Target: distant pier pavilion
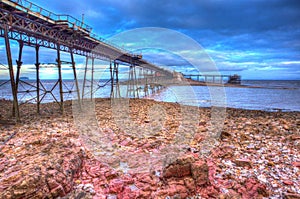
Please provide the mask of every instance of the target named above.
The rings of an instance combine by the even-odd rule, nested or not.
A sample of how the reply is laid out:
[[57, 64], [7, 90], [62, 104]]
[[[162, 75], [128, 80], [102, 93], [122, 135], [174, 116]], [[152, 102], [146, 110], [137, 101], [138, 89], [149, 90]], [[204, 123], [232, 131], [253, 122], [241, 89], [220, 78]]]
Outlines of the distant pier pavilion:
[[232, 75], [220, 75], [196, 74], [183, 74], [183, 78], [184, 77], [187, 79], [191, 79], [196, 81], [209, 83], [224, 84], [228, 84], [226, 83], [233, 84], [241, 84], [241, 76], [236, 74]]

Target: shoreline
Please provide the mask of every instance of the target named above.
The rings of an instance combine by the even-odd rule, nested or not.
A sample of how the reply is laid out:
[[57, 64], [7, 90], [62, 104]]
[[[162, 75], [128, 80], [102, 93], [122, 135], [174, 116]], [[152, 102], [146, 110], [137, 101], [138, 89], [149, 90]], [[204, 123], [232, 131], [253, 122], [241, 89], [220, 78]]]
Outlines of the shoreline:
[[[290, 196], [294, 194], [299, 196], [300, 184], [298, 177], [300, 173], [300, 134], [299, 130], [300, 112], [270, 112], [227, 108], [223, 129], [217, 144], [206, 156], [199, 155], [209, 131], [209, 123], [211, 115], [211, 108], [195, 108], [200, 112], [196, 124], [193, 119], [186, 121], [188, 125], [182, 131], [187, 133], [194, 129], [195, 133], [183, 155], [165, 165], [158, 175], [148, 172], [137, 173], [131, 171], [127, 172], [109, 167], [102, 160], [93, 154], [93, 150], [82, 136], [83, 129], [79, 130], [74, 121], [71, 100], [65, 104], [65, 114], [61, 115], [55, 103], [41, 104], [41, 116], [36, 115], [34, 104], [26, 104], [21, 107], [21, 113], [24, 117], [22, 123], [14, 125], [6, 125], [0, 124], [1, 142], [12, 136], [5, 145], [1, 144], [0, 159], [0, 198], [30, 198], [53, 197], [73, 198], [83, 195], [87, 198], [103, 198], [108, 197], [127, 198], [156, 198], [175, 197], [230, 198], [234, 197], [253, 198], [272, 197], [278, 198], [282, 195]], [[182, 120], [181, 106], [175, 103], [160, 102], [144, 99], [133, 99], [129, 101], [130, 117], [133, 125], [138, 125], [129, 128], [130, 135], [112, 119], [111, 104], [110, 99], [96, 99], [96, 112], [97, 122], [103, 133], [109, 137], [111, 143], [135, 155], [141, 155], [161, 150], [161, 147], [171, 143], [178, 131]], [[1, 100], [0, 105], [1, 117], [12, 108]], [[163, 126], [152, 135], [148, 136], [147, 131], [158, 124]], [[87, 112], [83, 116], [90, 121], [91, 112]], [[194, 118], [192, 112], [187, 112], [189, 118]], [[159, 107], [165, 108], [161, 113]], [[136, 135], [142, 135], [147, 137], [140, 137]]]
[[[218, 107], [216, 108], [221, 108], [237, 110], [252, 111], [258, 111], [275, 113], [278, 112], [288, 113], [292, 113], [296, 112], [296, 113], [300, 112], [300, 111], [294, 110], [284, 109], [278, 108], [260, 109], [254, 109], [248, 108], [250, 109], [245, 108], [229, 107]], [[169, 103], [173, 103], [181, 105], [185, 105], [178, 102], [168, 102], [156, 100], [157, 99], [147, 98], [150, 96], [145, 96], [147, 97], [140, 98], [138, 99], [153, 100], [157, 102]], [[217, 106], [206, 107], [202, 106], [188, 105], [190, 106], [197, 107], [201, 109], [212, 109], [210, 108], [215, 107]], [[12, 104], [12, 100], [8, 100], [3, 98], [1, 100], [0, 98], [0, 103], [3, 102]], [[105, 99], [105, 100], [109, 99], [109, 100], [111, 99], [106, 97], [104, 98], [97, 97], [92, 99], [98, 100]], [[44, 105], [51, 104], [55, 104], [55, 102], [43, 102], [40, 104]], [[36, 103], [30, 102], [26, 103], [32, 105], [36, 105]], [[68, 100], [64, 101], [68, 103], [74, 101], [73, 100]], [[123, 99], [127, 99], [134, 100], [134, 98], [120, 98]], [[1, 125], [1, 120], [0, 123]]]

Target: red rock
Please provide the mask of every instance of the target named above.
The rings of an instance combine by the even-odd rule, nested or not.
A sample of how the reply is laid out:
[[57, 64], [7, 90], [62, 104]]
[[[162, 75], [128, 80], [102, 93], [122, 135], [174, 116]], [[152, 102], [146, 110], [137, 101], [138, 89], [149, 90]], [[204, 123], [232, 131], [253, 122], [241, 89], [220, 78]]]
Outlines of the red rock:
[[233, 161], [236, 165], [237, 166], [242, 167], [249, 166], [247, 167], [252, 167], [251, 161], [247, 159], [237, 159]]
[[93, 199], [105, 199], [108, 197], [106, 195], [97, 193], [94, 197], [93, 195]]
[[179, 178], [175, 179], [173, 178], [171, 178], [167, 180], [168, 185], [172, 186], [173, 185], [185, 185], [184, 180]]
[[283, 127], [285, 130], [289, 130], [289, 126], [287, 125], [283, 125]]
[[283, 199], [300, 199], [300, 194], [292, 193], [284, 193], [283, 195]]
[[146, 191], [152, 191], [151, 186], [152, 185], [140, 183], [136, 183], [136, 184], [141, 190]]
[[133, 184], [134, 182], [134, 178], [128, 175], [126, 175], [122, 177], [122, 179], [125, 185], [126, 184]]
[[194, 179], [190, 177], [186, 177], [184, 180], [184, 183], [187, 188], [191, 191], [195, 191], [195, 183]]
[[52, 197], [56, 197], [61, 196], [61, 197], [66, 195], [66, 192], [64, 190], [62, 186], [59, 186], [55, 188], [50, 191], [52, 196]]
[[168, 195], [169, 191], [168, 189], [161, 189], [163, 190], [159, 190], [156, 192], [151, 193], [151, 198], [164, 198]]
[[208, 165], [203, 161], [196, 161], [198, 162], [194, 162], [191, 166], [191, 170], [192, 176], [196, 183], [196, 185], [200, 185], [200, 186], [208, 183], [209, 181], [208, 174], [209, 168], [208, 170]]
[[202, 196], [200, 197], [203, 198], [201, 197], [205, 198], [217, 198], [219, 194], [219, 191], [213, 186], [207, 186], [205, 187], [197, 187], [196, 193], [197, 193]]
[[212, 150], [212, 156], [215, 157], [228, 158], [233, 156], [233, 148], [229, 146], [223, 146], [220, 148], [216, 148]]
[[115, 179], [111, 180], [111, 181], [109, 185], [109, 192], [112, 193], [118, 193], [122, 192], [123, 188], [124, 188], [124, 184], [122, 180], [118, 179]]
[[191, 174], [191, 163], [195, 161], [194, 160], [193, 156], [188, 156], [186, 157], [182, 157], [178, 159], [174, 162], [169, 165], [164, 169], [163, 176], [165, 178], [175, 177], [179, 177], [190, 176]]
[[[188, 191], [186, 187], [181, 185], [176, 185], [175, 190], [176, 188], [177, 193], [182, 194], [189, 192]], [[184, 198], [186, 197], [182, 197], [180, 198]]]
[[86, 168], [89, 175], [94, 178], [99, 176], [103, 175], [103, 174], [98, 166], [94, 166], [92, 167]]
[[194, 138], [194, 139], [196, 142], [200, 142], [204, 140], [204, 135], [203, 135], [200, 133], [195, 133]]
[[124, 139], [120, 144], [124, 146], [128, 146], [132, 144], [132, 141], [129, 139]]
[[265, 185], [263, 184], [262, 184], [253, 178], [250, 178], [246, 180], [244, 189], [239, 188], [238, 192], [241, 193], [243, 198], [258, 198], [258, 196], [262, 196], [267, 197], [269, 194]]
[[217, 198], [217, 197], [219, 194], [219, 190], [217, 189], [213, 186], [209, 186], [205, 189], [207, 190], [207, 194], [209, 197], [210, 198]]
[[241, 199], [242, 198], [241, 195], [234, 191], [235, 190], [230, 189], [226, 195], [225, 193], [225, 198], [227, 199], [228, 198]]
[[154, 185], [155, 183], [155, 182], [151, 177], [150, 175], [149, 177], [149, 174], [144, 175], [146, 174], [143, 175], [138, 178], [140, 178], [139, 181], [142, 182], [147, 183], [151, 185]]
[[222, 131], [220, 136], [221, 136], [222, 139], [226, 139], [224, 138], [229, 137], [232, 135], [230, 133], [226, 131]]
[[49, 179], [47, 183], [50, 190], [54, 189], [60, 185], [60, 184], [53, 179], [50, 179], [50, 181]]
[[137, 196], [136, 192], [132, 191], [129, 187], [125, 187], [122, 192], [118, 194], [118, 198], [127, 199], [137, 198], [135, 197]]
[[294, 162], [291, 164], [295, 167], [300, 167], [300, 162]]
[[151, 196], [151, 191], [140, 191], [139, 193], [139, 197], [142, 198], [154, 198], [152, 197]]
[[212, 159], [207, 159], [209, 160], [206, 160], [207, 165], [208, 165], [209, 170], [208, 174], [209, 172], [209, 177], [208, 177], [210, 182], [213, 182], [215, 180], [215, 176], [217, 168], [216, 164], [215, 163]]
[[300, 136], [298, 135], [292, 135], [291, 138], [293, 140], [299, 140], [300, 138]]
[[288, 180], [284, 180], [283, 183], [286, 185], [293, 185], [293, 181]]
[[112, 179], [117, 177], [118, 175], [116, 171], [109, 171], [105, 172], [105, 177], [108, 179]]
[[[112, 189], [118, 198], [164, 198], [173, 193], [172, 198], [185, 198], [194, 196], [198, 194], [205, 198], [217, 198], [221, 192], [218, 188], [231, 189], [236, 192], [231, 195], [224, 194], [220, 197], [246, 199], [259, 198], [263, 195], [267, 195], [265, 187], [255, 179], [247, 180], [238, 178], [238, 172], [221, 180], [222, 175], [215, 176], [221, 174], [226, 170], [220, 163], [223, 159], [234, 159], [232, 155], [245, 153], [243, 144], [239, 142], [240, 133], [251, 132], [259, 135], [272, 133], [273, 128], [268, 128], [269, 120], [259, 122], [257, 126], [244, 125], [252, 114], [245, 116], [245, 111], [229, 110], [237, 115], [233, 117], [229, 116], [223, 130], [231, 133], [227, 135], [222, 133], [222, 137], [226, 138], [226, 144], [231, 145], [226, 148], [223, 141], [219, 140], [221, 145], [212, 151], [212, 156], [205, 160], [208, 167], [208, 180], [205, 180], [205, 172], [199, 171], [195, 172], [192, 167], [201, 168], [202, 163], [198, 165], [199, 154], [194, 153], [192, 158], [181, 158], [172, 162], [166, 162], [167, 166], [163, 170], [153, 169], [162, 172], [162, 178], [149, 173], [143, 175], [131, 170], [128, 175], [115, 172], [101, 163], [101, 158], [96, 161], [90, 150], [84, 150], [87, 156], [81, 156], [76, 152], [77, 148], [83, 146], [76, 137], [78, 133], [72, 128], [71, 123], [65, 123], [58, 118], [52, 122], [49, 117], [49, 123], [54, 125], [50, 128], [55, 132], [44, 137], [48, 130], [34, 131], [36, 121], [28, 123], [28, 127], [24, 128], [22, 124], [13, 130], [20, 132], [7, 145], [1, 146], [0, 161], [0, 198], [12, 199], [17, 198], [51, 198], [55, 196], [62, 196], [69, 191], [73, 192], [72, 185], [78, 180], [74, 185], [92, 184], [96, 193], [95, 197], [88, 193], [84, 196], [105, 199]], [[162, 139], [147, 139], [130, 141], [127, 134], [120, 131], [118, 127], [109, 120], [102, 120], [100, 122], [106, 121], [106, 127], [104, 131], [113, 143], [119, 143], [135, 148], [139, 145], [143, 147], [136, 150], [136, 154], [143, 153], [145, 148], [151, 149], [153, 153], [160, 153], [164, 145], [168, 145], [173, 136], [173, 131], [177, 131], [179, 124], [168, 119], [165, 128], [170, 130], [167, 136], [160, 134]], [[254, 138], [261, 142], [260, 147], [269, 140], [282, 140], [275, 134], [269, 134], [267, 140]], [[97, 113], [101, 118], [109, 112], [101, 107]], [[268, 146], [266, 154], [272, 151], [277, 155], [277, 146]], [[140, 114], [145, 105], [136, 100], [137, 104], [136, 113], [141, 109]], [[297, 127], [288, 123], [291, 133], [297, 133]], [[205, 113], [203, 121], [209, 121], [209, 111], [203, 109]], [[274, 132], [278, 132], [282, 137], [286, 137], [275, 124]], [[256, 148], [251, 148], [254, 156], [260, 158], [261, 154], [257, 153]], [[201, 134], [196, 133], [193, 141], [202, 140]], [[296, 194], [288, 193], [285, 198], [298, 198]], [[299, 152], [291, 148], [293, 146], [288, 143], [291, 155]], [[252, 143], [253, 137], [245, 136], [244, 140]], [[203, 131], [208, 132], [203, 124], [198, 132]], [[289, 186], [290, 182], [285, 181], [280, 186]], [[256, 111], [251, 124], [256, 124]], [[288, 173], [286, 179], [293, 179], [293, 176]], [[292, 165], [299, 168], [299, 160]], [[275, 119], [270, 112], [270, 122]], [[82, 190], [81, 188], [76, 196], [81, 196]], [[65, 120], [74, 121], [66, 115]], [[285, 163], [281, 156], [279, 164]], [[115, 177], [124, 183], [115, 182]], [[266, 161], [271, 161], [273, 157], [268, 157]], [[273, 166], [277, 163], [268, 163], [269, 166]], [[81, 168], [81, 162], [84, 158], [84, 164]], [[195, 141], [192, 146], [197, 149]], [[236, 164], [243, 166], [244, 162]], [[40, 122], [47, 124], [47, 120]], [[170, 122], [173, 127], [168, 128]], [[285, 140], [284, 142], [291, 142], [291, 140]], [[178, 115], [176, 110], [173, 115]], [[109, 107], [112, 106], [109, 100]], [[43, 118], [39, 116], [37, 120]], [[141, 122], [145, 121], [137, 118]], [[270, 192], [275, 191], [270, 188]], [[294, 181], [294, 189], [296, 181]]]
[[[166, 189], [166, 192], [165, 196], [171, 196], [186, 195], [188, 191], [186, 187], [185, 186], [173, 184], [174, 185], [170, 185], [168, 189]], [[185, 197], [180, 197], [183, 198]]]

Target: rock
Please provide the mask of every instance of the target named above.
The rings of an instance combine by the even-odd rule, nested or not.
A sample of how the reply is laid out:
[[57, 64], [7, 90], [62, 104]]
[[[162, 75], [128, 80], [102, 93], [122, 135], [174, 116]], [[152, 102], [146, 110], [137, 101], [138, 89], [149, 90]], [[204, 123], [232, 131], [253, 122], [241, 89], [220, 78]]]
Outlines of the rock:
[[242, 198], [241, 195], [233, 190], [229, 189], [231, 190], [228, 190], [226, 194], [223, 194], [219, 195], [219, 199], [240, 199]]
[[184, 177], [184, 183], [187, 188], [191, 191], [194, 191], [195, 189], [195, 183], [194, 179], [190, 177], [186, 177], [185, 179]]
[[198, 186], [199, 184], [200, 186], [208, 183], [209, 181], [209, 177], [208, 173], [209, 169], [207, 163], [201, 160], [196, 162], [191, 165], [191, 170], [192, 176]]
[[283, 199], [300, 199], [300, 194], [292, 193], [284, 193], [283, 195]]
[[[197, 131], [184, 148], [186, 155], [178, 158], [175, 155], [164, 162], [151, 162], [152, 172], [137, 172], [133, 169], [134, 163], [129, 166], [129, 171], [123, 172], [111, 168], [112, 163], [97, 157], [89, 147], [84, 139], [78, 137], [80, 132], [74, 127], [70, 104], [63, 117], [56, 113], [51, 104], [45, 104], [54, 115], [46, 117], [42, 115], [36, 116], [35, 109], [30, 105], [23, 105], [31, 108], [27, 111], [32, 111], [20, 125], [7, 127], [0, 126], [0, 142], [13, 133], [17, 132], [14, 137], [1, 146], [0, 159], [0, 198], [10, 199], [19, 198], [53, 198], [60, 197], [65, 199], [80, 198], [110, 199], [125, 198], [196, 198], [200, 196], [206, 198], [240, 199], [261, 198], [278, 198], [280, 193], [286, 193], [285, 198], [299, 198], [297, 194], [290, 192], [300, 190], [298, 181], [299, 173], [299, 124], [299, 112], [292, 112], [278, 114], [261, 111], [250, 111], [234, 109], [227, 109], [228, 114], [221, 135], [222, 139], [218, 139], [220, 145], [215, 147], [202, 161], [199, 156], [201, 142], [206, 139], [211, 113], [210, 109], [198, 109], [201, 116], [199, 126], [196, 120], [194, 126], [189, 126]], [[106, 99], [98, 99], [96, 103], [96, 114], [99, 119], [99, 125], [113, 146], [136, 153], [138, 157], [142, 157], [144, 153], [160, 154], [173, 141], [180, 126], [180, 105], [144, 100], [131, 100], [130, 112], [135, 113], [132, 118], [141, 128], [130, 128], [131, 136], [115, 123], [111, 114], [111, 101]], [[157, 103], [166, 106], [166, 120], [162, 129], [149, 136], [135, 136], [144, 131], [144, 126], [151, 126], [152, 120], [147, 124], [149, 107]], [[144, 158], [133, 158], [138, 161], [143, 165]], [[287, 131], [283, 129], [282, 124], [288, 125]], [[3, 111], [0, 101], [0, 116]], [[183, 128], [187, 133], [190, 128]], [[255, 175], [258, 179], [250, 178]], [[149, 133], [145, 127], [145, 134]], [[208, 173], [206, 167], [206, 163], [208, 167]]]
[[293, 181], [288, 180], [284, 180], [283, 183], [286, 185], [293, 185]]
[[115, 179], [111, 180], [111, 181], [109, 185], [109, 192], [112, 193], [118, 193], [122, 192], [123, 188], [124, 188], [124, 184], [122, 180], [120, 179]]
[[300, 167], [300, 162], [294, 162], [291, 164], [295, 167]]
[[270, 166], [275, 166], [275, 163], [272, 161], [268, 161], [267, 165]]
[[226, 199], [226, 195], [224, 194], [220, 194], [219, 197], [219, 199]]
[[180, 198], [185, 198], [187, 197], [187, 193], [188, 191], [185, 186], [179, 185], [172, 185], [168, 190], [168, 194], [169, 196], [173, 196], [180, 195], [179, 199]]
[[60, 198], [61, 199], [91, 199], [94, 197], [88, 193], [85, 192], [80, 190], [75, 190], [69, 193], [65, 196]]
[[191, 174], [191, 163], [194, 162], [194, 158], [191, 156], [186, 156], [188, 157], [183, 157], [179, 158], [174, 162], [169, 165], [164, 169], [163, 176], [165, 178], [175, 177], [179, 177], [190, 176]]
[[255, 179], [253, 178], [248, 178], [245, 183], [245, 189], [239, 189], [239, 193], [241, 193], [243, 198], [258, 198], [262, 196], [265, 197], [267, 197], [269, 194], [267, 190], [266, 185], [262, 184]]
[[147, 175], [142, 175], [139, 181], [142, 182], [147, 183], [151, 185], [154, 185], [155, 183], [155, 182], [151, 177], [149, 174]]
[[194, 141], [197, 143], [198, 143], [204, 140], [204, 135], [200, 133], [195, 133], [194, 137]]
[[283, 127], [285, 130], [289, 130], [291, 128], [287, 125], [283, 125]]
[[175, 165], [171, 165], [167, 168], [165, 170], [163, 174], [163, 177], [167, 178], [174, 177], [180, 177], [189, 176], [191, 173], [191, 165], [189, 164], [182, 164], [184, 165], [178, 164], [173, 164]]
[[291, 138], [291, 140], [300, 140], [300, 135], [292, 135]]
[[230, 133], [226, 131], [222, 131], [220, 136], [222, 140], [223, 139], [230, 137], [232, 135]]
[[251, 168], [252, 166], [251, 161], [247, 159], [237, 159], [233, 161], [236, 165], [237, 166], [242, 167], [246, 167], [247, 166]]

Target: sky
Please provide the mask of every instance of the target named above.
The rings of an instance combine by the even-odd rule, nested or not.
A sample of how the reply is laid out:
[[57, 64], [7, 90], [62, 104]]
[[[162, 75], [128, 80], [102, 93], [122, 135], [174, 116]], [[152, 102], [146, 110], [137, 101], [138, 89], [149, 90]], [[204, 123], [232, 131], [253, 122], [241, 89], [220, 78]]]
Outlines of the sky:
[[[131, 35], [135, 40], [119, 39], [111, 39], [118, 45], [142, 54], [144, 58], [151, 62], [156, 63], [171, 70], [175, 70], [185, 73], [193, 73], [197, 72], [190, 61], [189, 57], [193, 56], [195, 42], [200, 46], [198, 49], [204, 50], [214, 63], [218, 71], [222, 74], [239, 74], [244, 79], [296, 80], [300, 80], [300, 2], [296, 0], [194, 0], [187, 1], [183, 0], [108, 0], [53, 0], [49, 1], [37, 0], [31, 1], [57, 14], [68, 14], [80, 19], [84, 16], [84, 22], [93, 28], [93, 32], [108, 40], [127, 31], [138, 30]], [[145, 34], [144, 29], [151, 27], [158, 30], [168, 30], [179, 33], [173, 37], [166, 39], [166, 34], [163, 38], [158, 36], [151, 38], [154, 34]], [[33, 63], [32, 58], [33, 48], [24, 54], [24, 65]], [[179, 48], [184, 55], [173, 49], [166, 47], [167, 44], [177, 45], [177, 43], [185, 43], [184, 49]], [[0, 62], [5, 64], [4, 56], [5, 52], [2, 38], [0, 44], [0, 51], [2, 55]], [[44, 59], [48, 60], [50, 52], [44, 50]], [[164, 45], [160, 48], [152, 45], [154, 41]]]

